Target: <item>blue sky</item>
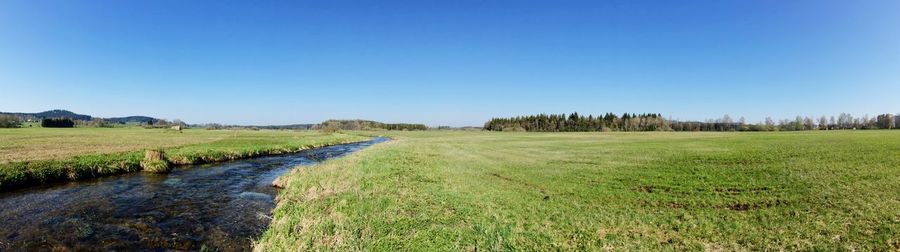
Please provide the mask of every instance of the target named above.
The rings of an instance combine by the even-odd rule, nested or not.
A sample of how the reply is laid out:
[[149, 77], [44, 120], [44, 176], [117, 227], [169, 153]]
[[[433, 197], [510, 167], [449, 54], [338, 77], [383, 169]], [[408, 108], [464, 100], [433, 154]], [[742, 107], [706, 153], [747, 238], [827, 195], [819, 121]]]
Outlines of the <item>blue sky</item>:
[[190, 123], [277, 124], [317, 122], [331, 118], [361, 118], [389, 122], [419, 122], [431, 125], [480, 125], [491, 117], [541, 113], [657, 112], [676, 119], [702, 120], [727, 114], [754, 122], [766, 117], [791, 118], [797, 115], [900, 113], [900, 1], [384, 1], [52, 1], [0, 0], [0, 111], [34, 112], [57, 108], [104, 117], [138, 115], [184, 120]]

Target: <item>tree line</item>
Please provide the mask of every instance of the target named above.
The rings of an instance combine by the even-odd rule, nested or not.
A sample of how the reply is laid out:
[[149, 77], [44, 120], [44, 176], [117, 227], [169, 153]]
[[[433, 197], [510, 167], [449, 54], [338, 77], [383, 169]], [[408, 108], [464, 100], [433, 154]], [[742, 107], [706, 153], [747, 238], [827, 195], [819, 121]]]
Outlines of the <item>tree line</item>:
[[374, 121], [362, 120], [328, 120], [314, 126], [310, 129], [327, 131], [348, 130], [405, 130], [409, 131], [414, 130], [427, 130], [427, 126], [423, 124], [397, 123], [383, 123]]
[[704, 122], [692, 121], [673, 121], [671, 124], [673, 130], [678, 131], [790, 131], [823, 130], [888, 129], [896, 129], [900, 124], [900, 116], [896, 116], [892, 114], [883, 114], [873, 117], [866, 115], [862, 117], [855, 117], [848, 113], [841, 113], [838, 117], [832, 116], [809, 117], [797, 116], [793, 119], [784, 119], [777, 121], [768, 116], [763, 122], [755, 123], [749, 123], [742, 117], [736, 120], [727, 115], [717, 119], [708, 119]]
[[543, 114], [505, 118], [493, 118], [484, 125], [484, 130], [495, 131], [524, 131], [547, 132], [566, 132], [589, 131], [668, 131], [672, 130], [669, 121], [663, 118], [661, 114], [632, 114], [626, 113], [621, 116], [610, 113], [596, 116], [592, 115], [584, 116], [576, 112], [568, 115], [564, 114]]
[[[127, 124], [124, 122], [110, 122], [102, 118], [93, 118], [89, 120], [82, 120], [65, 117], [58, 118], [48, 118], [40, 119], [40, 123], [41, 127], [52, 128], [63, 128], [84, 127], [113, 127], [117, 124]], [[180, 126], [185, 127], [188, 125], [180, 120], [176, 119], [170, 122], [163, 119], [154, 119], [153, 121], [141, 122], [137, 125], [147, 128], [165, 128], [173, 126]], [[17, 128], [21, 127], [23, 122], [19, 117], [11, 115], [0, 115], [0, 128]]]
[[742, 117], [736, 120], [727, 115], [717, 119], [709, 119], [705, 121], [682, 121], [665, 119], [660, 113], [636, 114], [625, 113], [621, 116], [611, 113], [596, 116], [592, 115], [583, 116], [576, 112], [568, 115], [564, 114], [543, 114], [505, 118], [493, 118], [484, 125], [484, 130], [495, 131], [569, 132], [602, 131], [790, 131], [815, 130], [868, 129], [895, 129], [900, 127], [900, 117], [892, 114], [883, 114], [873, 117], [866, 116], [860, 117], [855, 117], [848, 113], [843, 113], [837, 116], [815, 118], [798, 116], [792, 120], [786, 119], [777, 122], [770, 117], [766, 118], [764, 122], [755, 123], [749, 123]]
[[0, 115], [0, 128], [16, 128], [20, 127], [21, 123], [21, 121], [18, 117], [11, 115]]

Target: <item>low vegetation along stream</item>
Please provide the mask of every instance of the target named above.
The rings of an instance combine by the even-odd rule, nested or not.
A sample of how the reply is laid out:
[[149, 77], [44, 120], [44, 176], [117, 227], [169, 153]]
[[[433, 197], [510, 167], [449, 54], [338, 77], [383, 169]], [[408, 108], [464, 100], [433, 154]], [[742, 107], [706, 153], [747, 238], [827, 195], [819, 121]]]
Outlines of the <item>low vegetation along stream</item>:
[[145, 249], [173, 249], [193, 250], [202, 249], [248, 250], [253, 241], [266, 227], [270, 220], [276, 191], [271, 185], [272, 181], [297, 165], [310, 165], [328, 159], [338, 157], [387, 140], [381, 137], [370, 141], [324, 147], [286, 155], [264, 157], [221, 163], [185, 167], [168, 174], [139, 173], [23, 189], [0, 194], [0, 250], [28, 250], [64, 247], [78, 249], [100, 250]]

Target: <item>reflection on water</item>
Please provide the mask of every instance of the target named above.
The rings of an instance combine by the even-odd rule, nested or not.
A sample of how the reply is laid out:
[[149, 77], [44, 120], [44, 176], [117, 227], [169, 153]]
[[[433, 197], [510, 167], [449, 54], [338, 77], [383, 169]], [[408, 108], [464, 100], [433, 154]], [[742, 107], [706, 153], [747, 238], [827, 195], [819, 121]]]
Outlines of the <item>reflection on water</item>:
[[0, 194], [0, 251], [64, 248], [79, 250], [113, 250], [158, 249], [197, 250], [204, 247], [221, 250], [249, 250], [252, 239], [258, 236], [267, 226], [274, 203], [275, 189], [270, 185], [273, 180], [296, 165], [309, 165], [327, 159], [341, 156], [386, 140], [378, 137], [372, 141], [326, 147], [292, 154], [249, 159], [224, 163], [182, 167], [169, 174], [139, 173], [23, 189]]

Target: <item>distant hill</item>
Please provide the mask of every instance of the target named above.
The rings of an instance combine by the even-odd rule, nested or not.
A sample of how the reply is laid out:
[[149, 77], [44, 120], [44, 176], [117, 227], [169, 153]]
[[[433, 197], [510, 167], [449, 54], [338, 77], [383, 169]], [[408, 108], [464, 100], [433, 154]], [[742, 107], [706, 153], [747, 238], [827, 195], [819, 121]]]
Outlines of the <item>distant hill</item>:
[[75, 120], [90, 120], [94, 117], [87, 115], [77, 114], [70, 111], [55, 109], [57, 110], [52, 110], [36, 113], [7, 112], [0, 112], [0, 115], [10, 115], [18, 117], [20, 120], [29, 121], [33, 121], [45, 119], [50, 118], [69, 118]]
[[[51, 118], [69, 118], [75, 120], [80, 120], [89, 121], [96, 117], [88, 115], [79, 114], [66, 110], [57, 109], [36, 113], [5, 112], [0, 112], [0, 115], [10, 115], [15, 116], [24, 121], [36, 121]], [[130, 116], [126, 117], [103, 118], [108, 122], [113, 123], [136, 123], [141, 122], [156, 121], [156, 118], [144, 116]]]
[[69, 111], [56, 109], [58, 110], [53, 110], [32, 114], [36, 117], [41, 119], [50, 118], [69, 118], [75, 120], [91, 120], [93, 116], [79, 114]]

